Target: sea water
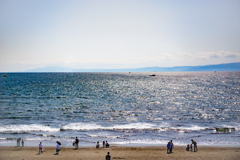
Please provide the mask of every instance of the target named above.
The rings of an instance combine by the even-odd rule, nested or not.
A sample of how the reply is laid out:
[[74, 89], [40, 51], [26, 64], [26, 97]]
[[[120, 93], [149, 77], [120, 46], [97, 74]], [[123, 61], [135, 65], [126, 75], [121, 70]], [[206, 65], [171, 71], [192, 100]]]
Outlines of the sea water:
[[60, 141], [63, 146], [71, 146], [76, 136], [80, 141], [80, 146], [95, 146], [97, 141], [101, 142], [107, 140], [110, 144], [139, 145], [166, 145], [169, 140], [173, 140], [175, 145], [185, 145], [191, 143], [191, 139], [197, 140], [198, 145], [240, 145], [240, 72], [183, 72], [177, 73], [173, 72], [171, 73], [155, 73], [157, 76], [149, 76], [150, 73], [7, 73], [8, 77], [0, 76], [0, 145], [16, 145], [17, 138], [22, 138], [26, 145], [37, 145], [41, 141], [45, 145], [55, 145], [56, 141]]

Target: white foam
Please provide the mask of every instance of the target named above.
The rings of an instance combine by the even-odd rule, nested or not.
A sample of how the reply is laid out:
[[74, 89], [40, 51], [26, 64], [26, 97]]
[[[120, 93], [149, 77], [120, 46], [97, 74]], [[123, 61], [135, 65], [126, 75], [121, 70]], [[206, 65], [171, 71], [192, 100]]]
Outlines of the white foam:
[[93, 124], [79, 123], [71, 123], [69, 124], [68, 124], [62, 127], [62, 129], [69, 130], [93, 130], [100, 129], [104, 129], [106, 128], [99, 125]]
[[14, 125], [4, 126], [0, 126], [0, 132], [20, 132], [35, 131], [39, 131], [52, 132], [56, 132], [61, 130], [58, 128], [51, 128], [51, 127], [38, 124], [32, 124], [30, 125]]
[[116, 129], [152, 129], [156, 128], [156, 125], [148, 123], [130, 123], [132, 124], [120, 125], [115, 125], [111, 128]]
[[200, 130], [205, 130], [206, 128], [207, 127], [202, 127], [194, 125], [190, 127], [179, 127], [176, 129], [185, 130], [193, 131]]
[[156, 125], [148, 123], [133, 123], [121, 125], [115, 125], [106, 127], [100, 126], [102, 125], [93, 124], [77, 123], [70, 123], [70, 124], [63, 126], [62, 129], [77, 130], [91, 130], [104, 129], [108, 130], [125, 129], [152, 129], [156, 128]]
[[[105, 127], [103, 126], [92, 123], [70, 123], [70, 124], [63, 126], [62, 129], [71, 130], [96, 130], [100, 129], [105, 130], [132, 130], [130, 129], [142, 130], [146, 129], [147, 130], [155, 129], [163, 131], [170, 130], [177, 130], [180, 132], [187, 131], [191, 131], [204, 130], [207, 128], [194, 125], [187, 127], [170, 127], [170, 124], [168, 123], [164, 123], [156, 125], [155, 124], [147, 123], [138, 123], [122, 124], [118, 124], [110, 126]], [[94, 135], [93, 136], [94, 138]]]
[[102, 135], [98, 135], [86, 134], [87, 135], [91, 137], [97, 137], [106, 138], [115, 139], [119, 137], [120, 136], [114, 136]]

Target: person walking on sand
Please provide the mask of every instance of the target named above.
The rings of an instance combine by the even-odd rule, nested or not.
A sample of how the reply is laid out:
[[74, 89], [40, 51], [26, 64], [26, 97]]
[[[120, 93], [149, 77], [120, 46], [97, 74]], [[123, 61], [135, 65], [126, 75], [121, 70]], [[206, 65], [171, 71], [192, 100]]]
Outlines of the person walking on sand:
[[79, 140], [76, 136], [75, 145], [75, 149], [78, 149], [78, 146]]
[[172, 153], [172, 149], [174, 148], [174, 144], [173, 144], [172, 140], [170, 140], [171, 148], [170, 149], [170, 153]]
[[38, 144], [39, 148], [39, 156], [42, 152], [42, 142], [40, 142], [39, 146]]
[[170, 154], [171, 144], [172, 143], [168, 142], [167, 147], [167, 154]]
[[198, 151], [197, 146], [197, 142], [192, 139], [191, 138], [192, 143], [194, 146], [194, 152], [197, 152]]
[[111, 160], [110, 152], [107, 152], [106, 159], [107, 160]]

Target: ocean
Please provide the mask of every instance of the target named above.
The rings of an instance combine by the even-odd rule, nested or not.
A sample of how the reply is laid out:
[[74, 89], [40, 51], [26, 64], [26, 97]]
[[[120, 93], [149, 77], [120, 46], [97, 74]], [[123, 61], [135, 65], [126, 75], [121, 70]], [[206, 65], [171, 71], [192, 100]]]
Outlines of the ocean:
[[149, 76], [150, 73], [143, 73], [7, 73], [8, 77], [0, 76], [0, 146], [15, 145], [17, 138], [21, 138], [25, 141], [25, 146], [37, 146], [41, 141], [44, 145], [55, 146], [56, 141], [60, 141], [63, 146], [71, 146], [76, 136], [80, 141], [80, 146], [95, 146], [97, 141], [101, 142], [107, 140], [110, 144], [125, 145], [166, 145], [168, 141], [173, 140], [174, 145], [186, 145], [191, 143], [191, 139], [197, 140], [198, 145], [240, 145], [240, 72], [173, 72], [169, 73], [161, 72], [155, 73], [157, 76]]

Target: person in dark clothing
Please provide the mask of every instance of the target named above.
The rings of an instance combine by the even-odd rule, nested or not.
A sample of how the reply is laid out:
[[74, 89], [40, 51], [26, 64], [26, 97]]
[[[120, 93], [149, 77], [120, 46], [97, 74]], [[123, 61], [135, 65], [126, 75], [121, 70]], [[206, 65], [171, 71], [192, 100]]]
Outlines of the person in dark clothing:
[[79, 140], [76, 136], [75, 145], [75, 149], [78, 149], [78, 146]]
[[110, 148], [108, 147], [110, 146], [108, 142], [106, 140], [106, 148]]
[[171, 148], [170, 149], [170, 153], [172, 153], [172, 149], [174, 148], [174, 144], [173, 144], [172, 140], [170, 140]]
[[167, 147], [167, 154], [170, 154], [171, 144], [172, 143], [168, 142]]
[[22, 138], [22, 142], [20, 143], [22, 143], [22, 147], [24, 147], [24, 142]]
[[99, 148], [99, 141], [97, 141], [96, 148]]
[[111, 156], [110, 155], [109, 156], [110, 152], [106, 153], [109, 155], [106, 155], [106, 160], [111, 160]]
[[190, 147], [188, 143], [186, 150], [187, 151], [189, 151]]
[[105, 146], [105, 141], [103, 141], [103, 144], [102, 142], [103, 145], [103, 149]]
[[194, 144], [194, 152], [197, 152], [198, 151], [197, 146], [197, 142], [192, 139], [192, 141], [191, 139], [193, 146]]

